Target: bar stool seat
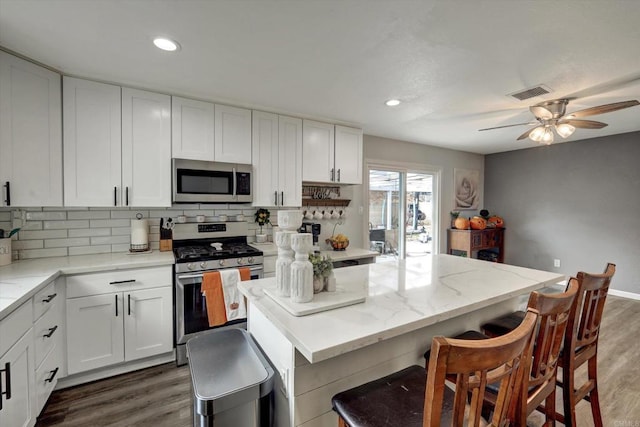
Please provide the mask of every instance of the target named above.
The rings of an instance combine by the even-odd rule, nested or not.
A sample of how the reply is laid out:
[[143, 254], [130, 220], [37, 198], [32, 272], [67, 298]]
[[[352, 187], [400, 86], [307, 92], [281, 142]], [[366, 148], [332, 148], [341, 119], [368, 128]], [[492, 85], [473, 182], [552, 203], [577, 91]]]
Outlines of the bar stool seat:
[[503, 335], [515, 329], [522, 321], [525, 315], [525, 311], [516, 311], [489, 321], [483, 324], [481, 327], [485, 335], [491, 337], [495, 337]]

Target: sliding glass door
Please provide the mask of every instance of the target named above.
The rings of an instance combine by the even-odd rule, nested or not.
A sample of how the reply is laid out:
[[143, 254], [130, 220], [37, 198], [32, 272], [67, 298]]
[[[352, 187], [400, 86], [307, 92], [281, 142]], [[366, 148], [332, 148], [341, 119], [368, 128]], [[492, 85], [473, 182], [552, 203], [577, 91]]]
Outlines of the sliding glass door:
[[369, 244], [370, 249], [380, 252], [379, 262], [392, 259], [421, 256], [425, 256], [433, 252], [435, 232], [437, 229], [434, 190], [435, 174], [414, 171], [400, 168], [396, 170], [389, 168], [370, 166], [368, 170], [369, 174], [368, 191], [368, 222]]

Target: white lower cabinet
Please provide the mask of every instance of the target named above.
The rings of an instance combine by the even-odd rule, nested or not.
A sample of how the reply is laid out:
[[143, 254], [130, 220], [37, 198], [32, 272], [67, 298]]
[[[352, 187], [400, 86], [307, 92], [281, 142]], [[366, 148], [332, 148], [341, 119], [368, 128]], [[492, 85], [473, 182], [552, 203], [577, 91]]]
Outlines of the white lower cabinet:
[[81, 275], [67, 277], [67, 367], [69, 375], [165, 353], [172, 351], [173, 345], [172, 322], [172, 297], [171, 266]]

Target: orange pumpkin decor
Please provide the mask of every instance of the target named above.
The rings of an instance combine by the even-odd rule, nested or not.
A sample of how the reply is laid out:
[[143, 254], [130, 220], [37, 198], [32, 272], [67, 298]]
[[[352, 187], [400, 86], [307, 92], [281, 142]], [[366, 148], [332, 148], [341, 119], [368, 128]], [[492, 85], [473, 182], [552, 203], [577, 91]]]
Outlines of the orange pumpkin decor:
[[456, 229], [468, 229], [469, 227], [469, 221], [467, 218], [461, 217], [457, 217], [454, 223]]
[[498, 228], [504, 228], [504, 221], [502, 217], [496, 216], [495, 215], [488, 218], [488, 222], [495, 224], [495, 227]]
[[469, 220], [471, 229], [480, 230], [484, 230], [487, 226], [487, 221], [483, 218], [478, 216], [474, 216], [470, 221]]

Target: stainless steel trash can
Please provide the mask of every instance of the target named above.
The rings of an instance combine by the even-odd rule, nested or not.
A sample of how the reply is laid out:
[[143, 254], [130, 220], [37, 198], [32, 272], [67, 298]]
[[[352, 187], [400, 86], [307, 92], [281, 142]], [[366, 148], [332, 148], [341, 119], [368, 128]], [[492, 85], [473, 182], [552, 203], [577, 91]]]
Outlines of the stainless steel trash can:
[[192, 381], [194, 426], [201, 427], [207, 426], [224, 427], [272, 427], [273, 396], [274, 372], [268, 361], [247, 331], [240, 329], [228, 329], [215, 331], [192, 338], [186, 344]]

